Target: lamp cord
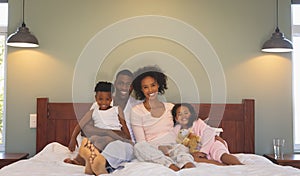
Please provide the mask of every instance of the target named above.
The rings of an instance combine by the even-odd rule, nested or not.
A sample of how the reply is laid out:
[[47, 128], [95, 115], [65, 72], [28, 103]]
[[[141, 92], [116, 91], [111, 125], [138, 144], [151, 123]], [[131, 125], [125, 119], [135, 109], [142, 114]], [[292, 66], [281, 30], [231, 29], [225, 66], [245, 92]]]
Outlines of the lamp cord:
[[276, 0], [276, 26], [278, 29], [278, 0]]
[[24, 0], [23, 0], [22, 7], [23, 8], [22, 15], [22, 21], [23, 19], [22, 23], [22, 27], [25, 27], [26, 26], [24, 20], [24, 5], [25, 7], [24, 2], [25, 4]]

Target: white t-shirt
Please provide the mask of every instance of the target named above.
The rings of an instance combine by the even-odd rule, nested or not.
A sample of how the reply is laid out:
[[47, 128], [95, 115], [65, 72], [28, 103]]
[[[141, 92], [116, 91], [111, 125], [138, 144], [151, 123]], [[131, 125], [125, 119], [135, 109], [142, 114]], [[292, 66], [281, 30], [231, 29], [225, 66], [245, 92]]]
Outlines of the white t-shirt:
[[[130, 118], [131, 110], [134, 106], [143, 102], [142, 100], [138, 100], [134, 98], [131, 96], [129, 96], [129, 98], [125, 107], [123, 111], [124, 112], [124, 116], [126, 123], [128, 129], [132, 140], [135, 143], [136, 142], [135, 137], [133, 133], [131, 122]], [[90, 109], [95, 109], [95, 107], [99, 108], [98, 104], [96, 103], [98, 102], [94, 102]], [[113, 100], [111, 103], [111, 107], [113, 104]]]
[[98, 108], [94, 108], [92, 116], [92, 118], [94, 122], [94, 126], [103, 129], [120, 130], [121, 130], [122, 125], [120, 124], [118, 114], [119, 114], [118, 110], [118, 106], [114, 106], [109, 109], [105, 110], [101, 110]]

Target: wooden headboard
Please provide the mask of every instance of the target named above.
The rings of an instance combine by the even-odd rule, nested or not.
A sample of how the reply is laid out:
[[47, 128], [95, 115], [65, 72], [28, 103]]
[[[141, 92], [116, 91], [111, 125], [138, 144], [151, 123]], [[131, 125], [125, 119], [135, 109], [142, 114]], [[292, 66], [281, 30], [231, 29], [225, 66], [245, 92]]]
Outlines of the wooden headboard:
[[[227, 141], [231, 153], [254, 153], [254, 100], [250, 99], [243, 99], [241, 103], [237, 104], [207, 104], [209, 103], [192, 104], [197, 111], [199, 110], [199, 117], [202, 119], [209, 117], [209, 124], [218, 121], [219, 127], [225, 131], [220, 136]], [[88, 111], [91, 106], [91, 103], [67, 103], [49, 102], [49, 98], [37, 98], [37, 125], [36, 148], [37, 153], [43, 149], [48, 144], [55, 141], [67, 146], [68, 144], [74, 128], [78, 122], [77, 117], [81, 117]], [[220, 116], [221, 113], [221, 117], [215, 118], [216, 116]], [[219, 123], [220, 118], [223, 120]]]

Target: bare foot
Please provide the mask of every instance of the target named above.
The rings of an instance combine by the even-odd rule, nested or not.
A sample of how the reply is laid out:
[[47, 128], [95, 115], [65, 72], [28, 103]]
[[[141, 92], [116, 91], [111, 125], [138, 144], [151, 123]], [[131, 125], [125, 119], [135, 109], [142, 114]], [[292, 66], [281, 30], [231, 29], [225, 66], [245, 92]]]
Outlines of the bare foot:
[[78, 165], [81, 165], [79, 162], [74, 159], [73, 161], [71, 158], [67, 158], [65, 159], [64, 160], [65, 164], [66, 163]]
[[106, 166], [106, 160], [102, 154], [97, 150], [93, 144], [91, 144], [91, 154], [89, 160], [91, 167], [93, 172], [97, 175], [108, 173], [105, 166]]
[[91, 147], [91, 146], [87, 138], [84, 138], [82, 141], [82, 142], [79, 149], [79, 154], [85, 161], [85, 174], [94, 175], [94, 174], [91, 167], [89, 160], [91, 153], [90, 149]]
[[82, 143], [79, 149], [79, 155], [83, 158], [84, 158], [86, 163], [85, 168], [85, 173], [87, 174], [98, 175], [106, 173], [108, 173], [105, 167], [106, 163], [106, 159], [104, 157], [87, 138], [82, 139]]
[[231, 154], [224, 153], [221, 157], [221, 161], [226, 164], [229, 165], [243, 165], [238, 159], [237, 157]]
[[64, 159], [64, 162], [67, 163], [77, 165], [85, 166], [85, 160], [81, 157], [79, 156], [81, 155], [77, 155], [74, 159], [68, 158]]
[[189, 162], [187, 163], [183, 166], [183, 169], [188, 168], [194, 168], [195, 166], [193, 163]]
[[168, 167], [171, 169], [175, 171], [179, 171], [180, 169], [180, 168], [173, 164], [172, 164]]

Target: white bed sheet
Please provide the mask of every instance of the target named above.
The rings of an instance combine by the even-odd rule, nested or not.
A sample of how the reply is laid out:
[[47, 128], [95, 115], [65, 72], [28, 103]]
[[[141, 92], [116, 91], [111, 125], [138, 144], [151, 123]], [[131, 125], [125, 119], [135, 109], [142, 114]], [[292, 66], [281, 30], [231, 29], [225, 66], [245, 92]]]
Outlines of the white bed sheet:
[[[252, 154], [234, 154], [246, 165], [234, 166], [220, 166], [204, 163], [197, 163], [197, 168], [185, 169], [175, 172], [161, 165], [150, 163], [134, 161], [129, 163], [126, 163], [124, 168], [105, 175], [114, 176], [147, 176], [151, 175], [158, 176], [191, 176], [195, 175], [216, 176], [241, 176], [239, 175], [252, 176], [300, 176], [300, 170], [289, 166], [281, 166], [274, 164], [267, 159], [261, 156]], [[58, 143], [54, 142], [49, 144], [39, 153], [30, 159], [22, 160], [7, 166], [0, 169], [0, 176], [21, 176], [25, 175], [36, 176], [46, 175], [61, 176], [84, 176], [84, 167], [64, 163], [63, 160], [68, 157], [73, 157], [77, 154], [76, 152], [72, 153], [64, 146]]]

